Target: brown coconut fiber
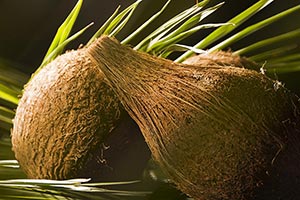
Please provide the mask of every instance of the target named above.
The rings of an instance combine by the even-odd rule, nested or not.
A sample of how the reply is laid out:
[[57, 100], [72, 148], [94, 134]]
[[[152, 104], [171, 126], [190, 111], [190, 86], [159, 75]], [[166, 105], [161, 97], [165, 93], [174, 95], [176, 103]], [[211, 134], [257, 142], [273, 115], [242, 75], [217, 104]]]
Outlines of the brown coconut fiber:
[[[285, 88], [277, 81], [272, 80], [264, 75], [254, 71], [236, 67], [233, 60], [218, 62], [209, 61], [208, 66], [203, 61], [200, 65], [190, 65], [178, 64], [168, 60], [155, 57], [135, 51], [128, 47], [122, 45], [114, 39], [103, 36], [88, 49], [91, 60], [98, 65], [106, 76], [107, 80], [130, 115], [138, 124], [155, 159], [180, 190], [198, 200], [236, 200], [297, 199], [300, 183], [300, 166], [299, 99]], [[229, 66], [225, 67], [221, 64], [229, 62]]]
[[118, 122], [122, 112], [122, 107], [113, 92], [103, 80], [104, 76], [97, 66], [92, 63], [85, 54], [85, 49], [80, 49], [76, 51], [72, 51], [60, 56], [37, 73], [26, 86], [22, 97], [19, 103], [14, 120], [14, 126], [12, 132], [12, 141], [14, 153], [22, 168], [29, 178], [56, 179], [61, 179], [74, 178], [84, 166], [83, 166], [92, 155], [93, 151], [101, 146], [101, 142], [114, 128]]

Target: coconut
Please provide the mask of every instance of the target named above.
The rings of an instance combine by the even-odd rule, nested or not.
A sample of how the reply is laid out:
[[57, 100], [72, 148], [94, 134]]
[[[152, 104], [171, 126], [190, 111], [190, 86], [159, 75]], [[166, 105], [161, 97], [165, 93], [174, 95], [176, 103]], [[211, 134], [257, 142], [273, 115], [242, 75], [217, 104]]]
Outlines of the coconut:
[[184, 64], [193, 65], [200, 67], [220, 66], [227, 67], [235, 67], [251, 69], [258, 69], [259, 65], [256, 63], [246, 58], [235, 55], [233, 53], [229, 52], [219, 51], [215, 51], [217, 52], [209, 53], [205, 53], [197, 55], [191, 56], [193, 57], [188, 58], [183, 62]]
[[229, 66], [223, 68], [223, 64], [211, 60], [206, 67], [206, 62], [202, 62], [201, 66], [180, 64], [171, 61], [135, 51], [128, 47], [122, 45], [114, 39], [103, 36], [88, 49], [90, 59], [100, 67], [114, 91], [130, 115], [138, 124], [142, 132], [155, 160], [180, 190], [192, 197], [199, 200], [234, 199], [242, 200], [265, 199], [291, 199], [300, 185], [300, 150], [299, 113], [300, 103], [299, 98], [285, 88], [281, 84], [255, 71], [236, 67], [234, 59], [229, 62]]
[[[129, 123], [132, 121], [125, 111], [110, 87], [104, 81], [104, 76], [99, 67], [92, 62], [86, 54], [86, 49], [84, 48], [65, 53], [57, 58], [34, 75], [30, 81], [25, 87], [24, 92], [17, 108], [15, 117], [13, 121], [12, 140], [13, 149], [16, 158], [19, 162], [22, 169], [29, 178], [48, 179], [66, 179], [78, 177], [91, 177], [97, 180], [106, 179], [108, 173], [113, 178], [126, 178], [131, 175], [143, 174], [141, 169], [129, 172], [124, 172], [123, 168], [116, 169], [115, 160], [117, 156], [116, 153], [112, 154], [113, 148], [108, 148], [117, 144], [120, 149], [125, 149], [132, 144], [138, 143], [141, 144], [139, 148], [144, 154], [145, 160], [141, 159], [141, 165], [146, 165], [147, 159], [150, 155], [142, 138], [138, 136], [140, 132], [135, 123], [131, 123], [131, 129], [127, 129], [128, 134], [122, 136], [123, 129], [118, 128], [125, 122]], [[97, 171], [108, 168], [111, 170], [106, 170], [106, 174]], [[135, 155], [135, 151], [128, 152], [126, 155]], [[113, 141], [107, 139], [113, 135], [115, 140]], [[120, 175], [121, 172], [126, 173], [127, 176]], [[132, 169], [138, 169], [133, 166], [131, 162]], [[125, 166], [128, 168], [128, 162]]]

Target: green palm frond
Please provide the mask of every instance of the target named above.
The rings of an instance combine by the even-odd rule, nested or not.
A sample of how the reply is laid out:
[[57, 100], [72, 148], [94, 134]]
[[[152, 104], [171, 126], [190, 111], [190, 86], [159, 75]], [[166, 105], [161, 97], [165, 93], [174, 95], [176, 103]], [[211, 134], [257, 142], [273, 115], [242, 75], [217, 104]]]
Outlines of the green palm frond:
[[[261, 0], [256, 3], [244, 11], [233, 18], [226, 23], [230, 23], [235, 25], [233, 26], [223, 26], [217, 29], [207, 36], [202, 40], [195, 45], [194, 44], [194, 48], [203, 49], [207, 48], [210, 45], [216, 41], [227, 35], [241, 25], [251, 17], [271, 3], [274, 1], [272, 0]], [[174, 61], [178, 62], [181, 62], [192, 55], [193, 55], [193, 51], [187, 51], [187, 52], [183, 54]]]
[[125, 9], [120, 13], [118, 15], [119, 8], [120, 8], [119, 6], [111, 16], [95, 34], [93, 37], [89, 40], [88, 45], [94, 41], [97, 38], [102, 35], [116, 36], [124, 27], [131, 17], [133, 13], [141, 1], [142, 0], [137, 0], [137, 1]]
[[63, 49], [64, 46], [59, 48], [59, 50], [55, 50], [66, 41], [69, 36], [72, 29], [76, 21], [80, 10], [82, 6], [83, 0], [78, 0], [77, 4], [75, 6], [66, 19], [61, 25], [58, 29], [56, 34], [47, 52], [43, 61], [42, 60], [42, 65], [44, 65], [51, 61], [51, 60], [55, 59], [56, 56], [62, 53]]
[[[58, 181], [57, 180], [29, 179], [13, 179], [9, 180], [0, 181], [0, 187], [19, 188], [26, 188], [27, 191], [47, 191], [48, 194], [64, 196], [64, 197], [71, 196], [76, 196], [79, 192], [78, 196], [82, 196], [82, 193], [86, 193], [85, 195], [89, 196], [89, 193], [97, 193], [100, 197], [102, 193], [108, 196], [136, 196], [141, 197], [150, 194], [150, 192], [140, 191], [142, 192], [132, 191], [126, 191], [110, 189], [104, 189], [97, 186], [105, 186], [105, 187], [122, 185], [135, 184], [137, 181], [118, 182], [96, 183], [88, 183], [91, 179], [74, 179]], [[68, 195], [71, 193], [73, 195]], [[59, 193], [58, 191], [59, 188]]]
[[[164, 45], [163, 43], [182, 33], [186, 32], [186, 35], [180, 35], [182, 40], [189, 33], [188, 30], [190, 31], [203, 19], [213, 12], [223, 4], [218, 5], [211, 8], [209, 8], [203, 11], [202, 10], [209, 1], [202, 1], [196, 5], [180, 13], [166, 22], [142, 40], [139, 44], [134, 47], [135, 50], [144, 51], [149, 53], [156, 54], [155, 49], [157, 47], [162, 49], [167, 47], [166, 42]], [[174, 39], [173, 44], [176, 42]], [[179, 39], [177, 42], [181, 40]], [[170, 45], [171, 43], [167, 44]]]
[[255, 24], [245, 28], [241, 31], [235, 34], [227, 39], [224, 40], [215, 46], [209, 49], [208, 52], [212, 52], [217, 50], [221, 50], [237, 42], [241, 39], [263, 28], [283, 18], [283, 17], [287, 17], [288, 15], [298, 11], [300, 10], [300, 5], [299, 5], [284, 11], [278, 14], [259, 22]]

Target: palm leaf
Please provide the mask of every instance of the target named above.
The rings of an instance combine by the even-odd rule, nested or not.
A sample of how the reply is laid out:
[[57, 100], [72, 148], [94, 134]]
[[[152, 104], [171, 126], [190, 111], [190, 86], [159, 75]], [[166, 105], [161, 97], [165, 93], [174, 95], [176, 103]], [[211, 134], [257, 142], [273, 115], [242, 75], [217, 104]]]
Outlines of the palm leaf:
[[[61, 25], [58, 29], [56, 34], [48, 50], [42, 63], [42, 64], [46, 64], [46, 63], [51, 61], [52, 60], [58, 55], [61, 53], [63, 49], [61, 47], [59, 51], [56, 51], [56, 54], [53, 54], [53, 51], [60, 45], [65, 42], [65, 41], [68, 37], [78, 16], [80, 10], [83, 2], [83, 0], [78, 0], [77, 4], [75, 6], [64, 22]], [[51, 54], [53, 55], [49, 57], [49, 54]], [[47, 62], [44, 60], [47, 59]]]
[[241, 39], [273, 23], [279, 20], [288, 15], [298, 11], [300, 10], [300, 5], [299, 5], [284, 11], [280, 13], [262, 21], [246, 28], [236, 34], [221, 42], [215, 46], [209, 49], [209, 52], [212, 52], [217, 50], [221, 50], [227, 47], [233, 43], [235, 43]]
[[[230, 20], [226, 23], [234, 24], [234, 26], [227, 26], [221, 27], [217, 29], [207, 36], [202, 40], [195, 45], [194, 44], [194, 48], [203, 49], [207, 48], [209, 45], [221, 38], [225, 36], [231, 32], [255, 14], [274, 1], [272, 0], [261, 0], [256, 3], [247, 9]], [[193, 55], [193, 51], [187, 51], [187, 52], [183, 54], [178, 58], [174, 61], [178, 62], [181, 62], [192, 55]]]

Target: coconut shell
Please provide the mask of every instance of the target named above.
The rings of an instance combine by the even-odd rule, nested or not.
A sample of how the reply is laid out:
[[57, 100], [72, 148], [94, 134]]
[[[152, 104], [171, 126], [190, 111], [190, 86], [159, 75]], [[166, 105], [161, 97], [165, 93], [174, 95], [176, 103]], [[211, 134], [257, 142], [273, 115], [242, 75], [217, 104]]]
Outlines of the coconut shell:
[[83, 167], [85, 163], [96, 149], [100, 147], [103, 140], [115, 127], [121, 115], [124, 111], [117, 98], [109, 86], [103, 82], [104, 76], [97, 66], [92, 63], [85, 54], [85, 49], [80, 49], [68, 52], [60, 56], [37, 73], [26, 86], [22, 97], [17, 108], [12, 133], [12, 141], [13, 149], [16, 158], [19, 162], [21, 167], [29, 178], [60, 179], [74, 178]]
[[168, 60], [155, 57], [135, 51], [108, 37], [102, 37], [88, 49], [91, 58], [101, 69], [123, 105], [130, 115], [138, 124], [151, 150], [153, 156], [163, 170], [173, 181], [178, 188], [195, 199], [206, 200], [236, 199], [241, 200], [266, 199], [296, 199], [291, 197], [298, 192], [300, 184], [300, 145], [299, 98], [290, 92], [277, 81], [273, 81], [264, 75], [254, 71], [235, 67], [234, 61], [230, 61], [230, 66], [224, 67], [217, 63], [206, 66], [205, 62], [198, 66], [178, 64]]

